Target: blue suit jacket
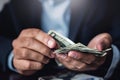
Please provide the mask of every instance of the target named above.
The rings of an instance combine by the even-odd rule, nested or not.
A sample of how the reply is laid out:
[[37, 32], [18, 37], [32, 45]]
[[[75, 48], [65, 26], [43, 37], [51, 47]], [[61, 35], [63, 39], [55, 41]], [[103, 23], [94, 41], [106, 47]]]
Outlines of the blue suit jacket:
[[[113, 39], [113, 44], [117, 46], [120, 50], [120, 21], [119, 4], [116, 4], [120, 1], [114, 0], [115, 1], [109, 0], [72, 0], [71, 5], [71, 10], [72, 10], [70, 26], [69, 38], [75, 42], [80, 42], [86, 45], [88, 44], [90, 40], [98, 34], [106, 32], [110, 34], [112, 34], [111, 35]], [[7, 65], [7, 58], [9, 54], [12, 50], [12, 42], [20, 33], [23, 29], [30, 28], [40, 28], [41, 16], [40, 16], [42, 9], [41, 5], [40, 4], [37, 0], [11, 0], [11, 2], [5, 5], [4, 9], [3, 10], [0, 14], [0, 58], [0, 67], [2, 67], [1, 71], [7, 71], [8, 69], [6, 63]], [[112, 56], [108, 57], [106, 61], [98, 70], [90, 72], [90, 74], [92, 74], [100, 76], [104, 76], [110, 64], [112, 57], [110, 57]], [[89, 73], [88, 71], [87, 73]]]

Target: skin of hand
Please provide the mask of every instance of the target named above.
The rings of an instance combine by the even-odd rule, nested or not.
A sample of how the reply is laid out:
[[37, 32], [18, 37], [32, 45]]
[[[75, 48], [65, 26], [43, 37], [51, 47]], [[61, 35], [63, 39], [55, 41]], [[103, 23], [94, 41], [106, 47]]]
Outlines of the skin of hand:
[[[62, 54], [56, 54], [55, 58], [67, 68], [71, 70], [78, 71], [84, 71], [91, 70], [95, 70], [101, 65], [105, 62], [106, 56], [102, 57], [97, 57], [92, 54], [80, 53], [81, 52], [71, 51], [66, 55]], [[96, 36], [89, 42], [88, 47], [91, 48], [96, 49], [100, 51], [101, 51], [103, 50], [111, 47], [112, 40], [111, 36], [107, 33], [102, 33]]]
[[32, 28], [28, 29], [26, 29], [22, 31], [18, 37], [18, 38], [13, 41], [13, 51], [14, 55], [13, 60], [13, 64], [15, 68], [20, 74], [26, 75], [30, 75], [34, 73], [38, 70], [41, 70], [44, 66], [44, 65], [48, 63], [50, 58], [54, 58], [54, 54], [53, 56], [52, 53], [51, 49], [55, 47], [56, 45], [56, 41], [51, 37], [49, 35], [38, 29]]

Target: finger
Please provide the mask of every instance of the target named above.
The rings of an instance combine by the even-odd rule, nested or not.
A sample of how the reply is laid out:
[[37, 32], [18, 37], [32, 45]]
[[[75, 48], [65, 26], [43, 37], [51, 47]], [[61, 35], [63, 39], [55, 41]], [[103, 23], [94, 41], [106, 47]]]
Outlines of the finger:
[[94, 55], [86, 53], [82, 53], [74, 51], [70, 51], [68, 54], [68, 56], [75, 59], [84, 63], [89, 64], [93, 63], [94, 60], [95, 62], [96, 57]]
[[104, 63], [105, 59], [105, 57], [97, 57], [91, 54], [82, 53], [84, 54], [82, 54], [78, 52], [74, 51], [70, 51], [68, 54], [68, 56], [72, 57], [72, 55], [73, 57], [75, 53], [77, 55], [76, 59], [75, 57], [74, 59], [83, 63], [87, 64], [88, 67], [86, 68], [92, 70], [98, 69], [96, 68], [98, 67], [102, 64]]
[[15, 49], [18, 48], [22, 47], [23, 48], [27, 48], [40, 53], [50, 58], [51, 58], [54, 56], [51, 54], [52, 52], [48, 47], [36, 40], [32, 38], [26, 37], [23, 38], [19, 38], [19, 39], [14, 41], [13, 45]]
[[[83, 53], [83, 54], [75, 51], [70, 51], [68, 54], [68, 56], [72, 57], [70, 58], [74, 58], [74, 59], [86, 64], [87, 64], [88, 67], [88, 64], [90, 68], [88, 69], [94, 69], [94, 70], [102, 64], [104, 63], [105, 59], [105, 57], [97, 57], [91, 54], [89, 54]], [[73, 56], [76, 55], [76, 58]]]
[[68, 56], [64, 55], [60, 55], [62, 54], [58, 55], [57, 54], [57, 58], [59, 61], [60, 62], [69, 69], [73, 70], [82, 71], [83, 71], [83, 68], [85, 71], [86, 65], [86, 64], [82, 62], [76, 60]]
[[33, 61], [40, 62], [46, 64], [49, 62], [49, 58], [47, 57], [46, 57], [40, 53], [37, 52], [29, 49], [23, 48], [19, 48], [21, 49], [17, 49], [13, 51], [15, 58], [20, 59], [24, 59]]
[[41, 70], [42, 69], [44, 65], [42, 63], [28, 60], [16, 59], [15, 57], [13, 60], [13, 63], [16, 69], [21, 70]]
[[56, 45], [56, 41], [50, 36], [44, 32], [38, 29], [32, 29], [34, 28], [30, 29], [26, 29], [22, 31], [20, 36], [25, 37], [32, 37], [36, 39], [44, 44], [50, 48], [54, 48]]
[[20, 73], [20, 74], [28, 76], [33, 74], [38, 71], [35, 70], [24, 70], [26, 71], [22, 70], [24, 71], [18, 70], [16, 71]]
[[107, 48], [111, 46], [112, 39], [110, 35], [107, 33], [104, 33], [100, 34], [96, 36], [89, 42], [88, 47], [95, 49], [97, 49], [101, 51], [102, 50]]
[[108, 48], [108, 40], [104, 39], [101, 40], [97, 43], [96, 48], [100, 51], [104, 50], [104, 49]]

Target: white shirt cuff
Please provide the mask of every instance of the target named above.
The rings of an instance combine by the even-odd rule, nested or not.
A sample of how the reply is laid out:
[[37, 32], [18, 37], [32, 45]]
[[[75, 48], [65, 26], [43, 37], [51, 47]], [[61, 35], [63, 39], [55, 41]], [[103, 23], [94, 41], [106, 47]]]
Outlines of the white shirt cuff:
[[13, 66], [13, 55], [14, 57], [13, 52], [11, 52], [8, 57], [8, 68], [11, 70], [15, 72], [17, 72], [17, 71]]

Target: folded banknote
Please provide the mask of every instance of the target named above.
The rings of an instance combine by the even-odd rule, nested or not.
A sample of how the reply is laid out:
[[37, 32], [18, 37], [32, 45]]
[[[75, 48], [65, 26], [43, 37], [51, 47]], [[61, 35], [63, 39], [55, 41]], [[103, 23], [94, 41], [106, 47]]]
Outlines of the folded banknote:
[[94, 54], [96, 56], [97, 56], [101, 57], [106, 55], [109, 50], [110, 52], [111, 48], [106, 49], [102, 51], [98, 51], [97, 49], [92, 49], [79, 42], [80, 43], [75, 43], [69, 39], [58, 33], [53, 30], [50, 30], [48, 33], [49, 35], [53, 37], [56, 41], [58, 43], [59, 47], [58, 49], [53, 52], [57, 54], [58, 54], [62, 53], [60, 54], [68, 53], [70, 51], [76, 51], [85, 53]]

